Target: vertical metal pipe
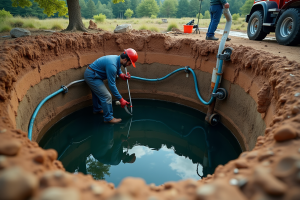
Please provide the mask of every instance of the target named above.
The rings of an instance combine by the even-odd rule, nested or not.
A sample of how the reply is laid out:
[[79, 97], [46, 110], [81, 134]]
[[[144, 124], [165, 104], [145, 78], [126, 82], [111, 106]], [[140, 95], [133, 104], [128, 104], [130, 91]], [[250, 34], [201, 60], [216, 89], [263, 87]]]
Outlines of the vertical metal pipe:
[[[133, 111], [132, 106], [131, 93], [130, 95], [129, 82], [127, 78], [127, 81], [128, 90], [130, 102], [131, 115]], [[125, 66], [125, 72], [127, 76], [127, 69]]]
[[[232, 23], [232, 19], [231, 14], [229, 10], [229, 8], [224, 8], [223, 11], [223, 13], [226, 19], [226, 23], [222, 38], [221, 37], [221, 41], [219, 45], [218, 54], [222, 54], [223, 51], [225, 46], [225, 43], [227, 39], [228, 38]], [[217, 77], [217, 73], [219, 68], [222, 63], [218, 57], [217, 59], [216, 66], [213, 70], [211, 82], [211, 87], [213, 91], [216, 81]], [[215, 103], [216, 99], [213, 100], [213, 101], [208, 107], [207, 115], [206, 115], [205, 119], [208, 123], [210, 117], [214, 112]], [[220, 85], [221, 80], [221, 78], [219, 83]], [[219, 85], [218, 86], [219, 88]]]

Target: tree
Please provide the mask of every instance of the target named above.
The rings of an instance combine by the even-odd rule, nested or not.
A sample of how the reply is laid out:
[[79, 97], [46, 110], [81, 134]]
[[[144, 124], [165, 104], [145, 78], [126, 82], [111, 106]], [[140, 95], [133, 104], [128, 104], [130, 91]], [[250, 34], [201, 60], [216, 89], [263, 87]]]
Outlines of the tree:
[[179, 2], [177, 14], [177, 16], [176, 14], [177, 18], [188, 17], [189, 11], [189, 4], [188, 0], [180, 0]]
[[108, 18], [113, 18], [113, 17], [112, 9], [109, 2], [108, 5], [102, 4], [101, 3], [99, 0], [96, 6], [97, 10], [97, 13], [101, 13], [103, 14]]
[[117, 17], [123, 18], [124, 16], [124, 14], [126, 10], [131, 8], [131, 0], [126, 0], [125, 2], [121, 2], [117, 4], [113, 4], [112, 6], [113, 12], [113, 14]]
[[205, 15], [204, 15], [203, 19], [210, 19], [210, 13], [207, 9], [207, 11], [205, 11]]
[[101, 163], [95, 159], [91, 154], [88, 158], [87, 156], [86, 164], [87, 168], [86, 169], [87, 173], [92, 175], [95, 180], [103, 180], [105, 175], [111, 176], [110, 175], [109, 170], [110, 169], [110, 165], [106, 165], [102, 163]]
[[198, 19], [198, 16], [199, 18], [199, 19], [203, 19], [204, 15], [203, 17], [202, 13], [200, 13], [200, 17], [199, 14], [199, 12], [196, 16], [196, 19]]
[[125, 12], [124, 16], [126, 16], [126, 18], [131, 18], [131, 16], [132, 16], [134, 12], [130, 9], [127, 9]]
[[154, 0], [143, 0], [137, 7], [136, 11], [138, 16], [141, 17], [151, 17], [151, 15], [157, 15], [159, 12], [159, 8], [156, 1]]
[[86, 5], [87, 18], [93, 18], [93, 16], [97, 14], [96, 6], [93, 0], [89, 0], [87, 4]]
[[[59, 16], [63, 16], [67, 14], [67, 11], [66, 2], [61, 0], [35, 0], [36, 3], [38, 3], [40, 8], [44, 9], [44, 13], [50, 16], [54, 15], [54, 13], [58, 12], [59, 14]], [[12, 0], [12, 5], [13, 7], [17, 7], [19, 6], [23, 8], [26, 7], [30, 7], [32, 6], [32, 2], [29, 0]]]
[[230, 5], [230, 12], [233, 13], [240, 13], [240, 8], [242, 7], [246, 0], [227, 0]]
[[79, 0], [79, 3], [81, 14], [82, 17], [87, 18], [86, 13], [87, 13], [86, 10], [87, 9], [86, 5], [85, 0]]
[[242, 14], [244, 15], [249, 14], [254, 2], [253, 0], [247, 0], [244, 5], [240, 8]]
[[175, 17], [176, 15], [177, 10], [178, 2], [177, 0], [165, 0], [162, 5], [161, 9], [160, 10], [161, 16], [166, 17]]
[[[66, 7], [66, 4], [64, 0], [34, 0], [39, 6], [41, 8], [45, 10], [43, 12], [49, 16], [51, 16], [58, 12], [58, 16], [65, 16], [68, 12], [69, 20], [69, 24], [66, 30], [69, 31], [74, 31], [78, 30], [83, 31], [87, 31], [87, 30], [83, 24], [81, 16], [81, 13], [79, 4], [79, 0], [66, 0], [67, 2], [68, 7]], [[12, 5], [15, 7], [19, 6], [23, 8], [26, 6], [26, 7], [30, 7], [32, 4], [30, 0], [12, 0]], [[124, 1], [122, 0], [113, 0], [111, 1], [115, 4]]]
[[131, 0], [131, 10], [135, 12], [134, 13], [132, 17], [136, 17], [136, 9], [139, 3], [139, 0]]
[[189, 17], [195, 17], [199, 12], [200, 5], [200, 1], [198, 0], [192, 0], [190, 1], [189, 10]]

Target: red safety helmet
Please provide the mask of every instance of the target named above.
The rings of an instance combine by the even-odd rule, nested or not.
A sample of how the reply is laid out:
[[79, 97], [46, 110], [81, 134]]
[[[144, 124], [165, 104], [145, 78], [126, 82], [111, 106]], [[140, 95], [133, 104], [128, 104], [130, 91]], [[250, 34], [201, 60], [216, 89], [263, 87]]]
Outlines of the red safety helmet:
[[127, 54], [134, 68], [135, 66], [136, 68], [135, 63], [138, 59], [138, 55], [136, 51], [134, 49], [130, 48], [124, 50], [124, 54]]

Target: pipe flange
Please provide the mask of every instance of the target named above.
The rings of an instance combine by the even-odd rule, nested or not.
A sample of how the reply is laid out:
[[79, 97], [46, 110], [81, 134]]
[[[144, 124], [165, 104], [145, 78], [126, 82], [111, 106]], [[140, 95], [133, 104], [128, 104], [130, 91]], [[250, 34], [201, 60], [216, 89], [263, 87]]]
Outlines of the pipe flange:
[[67, 93], [68, 92], [68, 88], [66, 86], [62, 85], [61, 88], [63, 88], [64, 92], [63, 90], [63, 93]]
[[220, 115], [216, 113], [212, 114], [209, 118], [209, 121], [208, 121], [211, 126], [216, 126], [220, 121]]
[[224, 60], [226, 61], [230, 61], [231, 59], [231, 55], [234, 49], [231, 47], [226, 47], [222, 52], [223, 55], [226, 55]]
[[223, 88], [218, 88], [216, 91], [216, 93], [219, 94], [215, 97], [219, 100], [223, 100], [227, 98], [228, 94], [227, 90]]

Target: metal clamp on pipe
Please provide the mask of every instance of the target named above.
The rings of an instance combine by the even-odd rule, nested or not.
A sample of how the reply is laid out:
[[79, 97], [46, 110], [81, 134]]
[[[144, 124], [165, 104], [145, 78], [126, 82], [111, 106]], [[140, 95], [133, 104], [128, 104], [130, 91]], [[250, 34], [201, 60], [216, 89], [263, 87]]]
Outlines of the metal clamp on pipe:
[[186, 78], [190, 77], [189, 76], [190, 71], [189, 70], [190, 67], [189, 66], [185, 66]]
[[66, 94], [68, 92], [68, 88], [64, 85], [62, 85], [61, 88], [63, 89], [63, 93]]
[[228, 61], [230, 60], [230, 54], [226, 53], [222, 54], [218, 54], [217, 57], [218, 59]]

